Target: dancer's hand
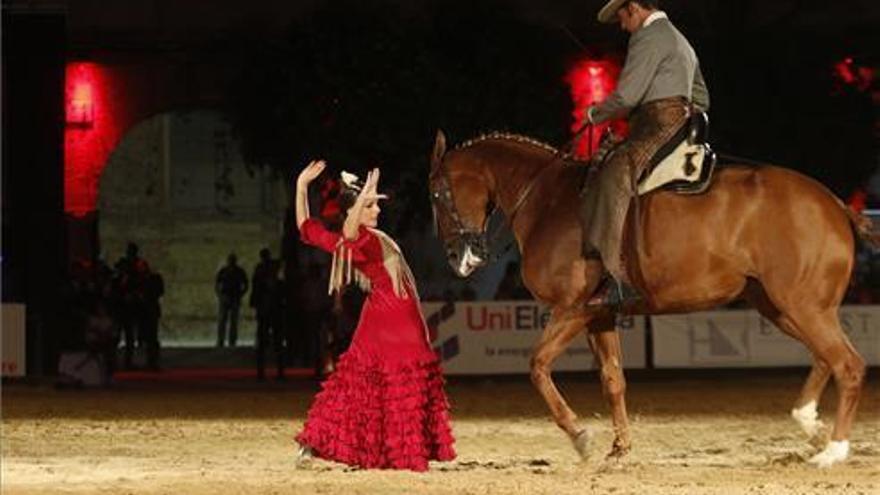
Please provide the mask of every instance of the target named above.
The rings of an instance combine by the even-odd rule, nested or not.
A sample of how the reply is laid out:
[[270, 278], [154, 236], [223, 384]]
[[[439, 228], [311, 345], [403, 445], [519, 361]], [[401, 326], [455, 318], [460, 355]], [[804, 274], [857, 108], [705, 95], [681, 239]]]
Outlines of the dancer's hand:
[[320, 175], [326, 167], [326, 162], [322, 160], [313, 160], [302, 170], [297, 178], [297, 187], [300, 188], [306, 187]]
[[380, 173], [379, 168], [373, 168], [368, 174], [363, 187], [358, 197], [363, 201], [381, 199], [388, 197], [386, 195], [378, 194], [377, 190]]

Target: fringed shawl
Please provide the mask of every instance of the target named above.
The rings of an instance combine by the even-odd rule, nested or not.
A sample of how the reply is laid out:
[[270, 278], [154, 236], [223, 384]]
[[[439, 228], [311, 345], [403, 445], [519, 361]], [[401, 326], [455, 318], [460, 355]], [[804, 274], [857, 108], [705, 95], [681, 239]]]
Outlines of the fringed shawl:
[[[415, 280], [411, 270], [406, 261], [400, 248], [392, 238], [378, 229], [368, 229], [371, 233], [375, 234], [382, 248], [383, 264], [391, 279], [394, 292], [399, 298], [406, 298], [411, 296], [418, 300], [419, 298]], [[330, 278], [328, 286], [328, 293], [338, 292], [345, 286], [353, 282], [366, 292], [371, 292], [371, 284], [369, 278], [362, 272], [353, 266], [351, 248], [347, 246], [342, 236], [333, 252]]]

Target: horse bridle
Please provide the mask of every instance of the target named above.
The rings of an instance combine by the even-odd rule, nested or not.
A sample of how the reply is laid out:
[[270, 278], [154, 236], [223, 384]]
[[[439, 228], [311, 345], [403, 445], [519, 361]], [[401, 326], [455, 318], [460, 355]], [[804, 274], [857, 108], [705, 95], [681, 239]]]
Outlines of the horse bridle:
[[[499, 208], [495, 204], [492, 209], [486, 216], [483, 227], [479, 230], [468, 228], [461, 219], [454, 202], [452, 191], [446, 172], [445, 163], [441, 160], [429, 177], [429, 185], [435, 229], [439, 235], [439, 218], [437, 214], [438, 201], [453, 222], [453, 239], [462, 239], [471, 248], [472, 252], [485, 259], [490, 255], [489, 248], [499, 236], [504, 228], [512, 228], [516, 215], [529, 197], [540, 176], [558, 160], [570, 155], [570, 153], [563, 151], [555, 154], [552, 159], [532, 176], [526, 186], [519, 193], [512, 209], [506, 216], [506, 221], [495, 228], [491, 236], [486, 235], [486, 226]], [[433, 190], [432, 184], [439, 172], [439, 190]], [[513, 244], [511, 243], [505, 247], [504, 252]]]
[[[469, 228], [463, 222], [455, 205], [451, 188], [446, 174], [445, 165], [441, 162], [429, 177], [429, 187], [435, 228], [438, 236], [440, 232], [439, 218], [437, 214], [438, 202], [453, 223], [453, 239], [462, 239], [472, 252], [480, 256], [488, 256], [488, 242], [485, 236], [485, 223], [481, 230]], [[432, 185], [435, 180], [439, 183], [439, 188], [435, 190]], [[486, 223], [494, 213], [497, 207], [486, 217]]]

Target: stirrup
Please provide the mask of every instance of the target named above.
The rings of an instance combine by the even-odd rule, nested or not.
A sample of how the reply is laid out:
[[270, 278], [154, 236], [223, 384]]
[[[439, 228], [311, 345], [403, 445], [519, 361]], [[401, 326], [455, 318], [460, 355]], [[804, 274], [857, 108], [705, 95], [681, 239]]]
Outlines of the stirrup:
[[588, 301], [586, 307], [611, 307], [617, 309], [630, 304], [641, 302], [643, 298], [639, 292], [629, 285], [621, 282], [608, 275], [601, 283], [593, 295]]

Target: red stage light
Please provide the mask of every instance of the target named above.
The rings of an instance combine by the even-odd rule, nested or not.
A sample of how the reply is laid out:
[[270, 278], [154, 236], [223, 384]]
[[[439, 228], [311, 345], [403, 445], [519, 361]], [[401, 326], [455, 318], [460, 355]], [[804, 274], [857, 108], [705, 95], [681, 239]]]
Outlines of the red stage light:
[[[834, 64], [833, 68], [836, 78], [844, 84], [854, 87], [861, 92], [867, 92], [871, 87], [875, 78], [875, 69], [871, 67], [857, 65], [852, 57], [845, 57], [844, 59]], [[838, 87], [835, 92], [840, 91]]]
[[96, 210], [100, 176], [109, 156], [121, 137], [121, 132], [109, 102], [108, 85], [109, 78], [106, 69], [94, 63], [88, 62], [69, 62], [66, 68], [66, 79], [65, 118], [67, 125], [65, 131], [65, 212], [76, 217], [81, 217]]
[[81, 80], [74, 83], [67, 102], [66, 115], [66, 121], [68, 125], [79, 127], [91, 127], [94, 119], [94, 107], [93, 92], [90, 80]]
[[[583, 123], [586, 111], [591, 105], [600, 103], [610, 95], [614, 90], [620, 70], [619, 65], [611, 60], [595, 60], [587, 59], [579, 62], [567, 73], [565, 80], [569, 85], [574, 107], [572, 113], [573, 121], [570, 127], [572, 132], [578, 131]], [[605, 123], [595, 126], [592, 135], [592, 147], [589, 140], [589, 133], [582, 134], [575, 144], [574, 149], [575, 155], [580, 158], [589, 158], [590, 150], [597, 150], [602, 133], [611, 124], [618, 136], [626, 132], [625, 124], [619, 122]]]

